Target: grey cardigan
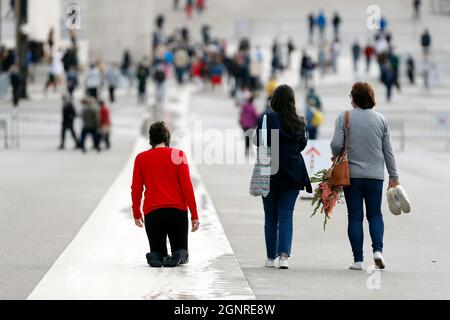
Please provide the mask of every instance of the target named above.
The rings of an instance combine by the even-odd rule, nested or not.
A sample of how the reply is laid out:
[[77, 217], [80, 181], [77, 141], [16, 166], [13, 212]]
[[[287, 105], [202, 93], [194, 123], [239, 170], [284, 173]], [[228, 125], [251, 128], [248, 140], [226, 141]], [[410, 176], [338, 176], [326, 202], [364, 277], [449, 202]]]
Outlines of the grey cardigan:
[[[381, 114], [370, 109], [364, 109], [356, 108], [350, 111], [350, 118], [349, 141], [348, 158], [350, 166], [350, 172], [351, 178], [367, 178], [371, 179], [384, 180], [384, 166], [385, 162], [388, 171], [390, 180], [398, 180], [399, 176], [397, 170], [388, 121]], [[340, 154], [344, 147], [344, 117], [345, 111], [337, 117], [335, 124], [335, 129], [331, 144], [331, 149], [334, 156]]]

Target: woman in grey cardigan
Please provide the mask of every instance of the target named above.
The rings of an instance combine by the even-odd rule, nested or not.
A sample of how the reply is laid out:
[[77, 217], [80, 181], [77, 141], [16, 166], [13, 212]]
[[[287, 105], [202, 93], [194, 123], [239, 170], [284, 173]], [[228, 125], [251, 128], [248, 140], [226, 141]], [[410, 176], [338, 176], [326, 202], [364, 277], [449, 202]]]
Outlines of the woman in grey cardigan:
[[[388, 121], [379, 113], [372, 110], [375, 105], [374, 91], [368, 83], [357, 82], [353, 86], [350, 96], [353, 108], [350, 112], [350, 119], [348, 157], [350, 166], [351, 186], [344, 189], [348, 213], [348, 234], [354, 257], [354, 263], [350, 265], [350, 270], [363, 270], [363, 219], [364, 215], [363, 202], [365, 203], [367, 219], [369, 223], [369, 227], [375, 263], [378, 268], [385, 269], [385, 263], [382, 255], [383, 247], [384, 224], [381, 209], [385, 163], [389, 174], [389, 188], [393, 188], [399, 185], [399, 181]], [[344, 112], [336, 119], [335, 130], [331, 145], [333, 156], [340, 154], [344, 147]]]

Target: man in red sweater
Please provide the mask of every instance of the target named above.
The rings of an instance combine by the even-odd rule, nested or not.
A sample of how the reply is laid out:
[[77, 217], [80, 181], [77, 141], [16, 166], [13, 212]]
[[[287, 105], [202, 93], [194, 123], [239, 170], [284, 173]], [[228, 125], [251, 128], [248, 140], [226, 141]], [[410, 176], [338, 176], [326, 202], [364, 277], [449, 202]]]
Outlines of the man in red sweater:
[[[170, 147], [170, 132], [163, 122], [156, 122], [150, 128], [149, 132], [152, 149], [141, 153], [135, 158], [132, 186], [132, 206], [135, 223], [141, 229], [145, 226], [150, 246], [150, 251], [147, 255], [147, 263], [153, 267], [174, 267], [178, 265], [187, 263], [189, 259], [188, 250], [188, 207], [191, 214], [192, 233], [199, 229], [199, 223], [195, 198], [186, 157], [183, 151]], [[167, 237], [169, 237], [172, 255], [168, 257], [166, 242]], [[142, 206], [142, 196], [144, 192], [144, 201]], [[145, 219], [141, 216], [143, 211]], [[143, 209], [141, 212], [141, 204]]]

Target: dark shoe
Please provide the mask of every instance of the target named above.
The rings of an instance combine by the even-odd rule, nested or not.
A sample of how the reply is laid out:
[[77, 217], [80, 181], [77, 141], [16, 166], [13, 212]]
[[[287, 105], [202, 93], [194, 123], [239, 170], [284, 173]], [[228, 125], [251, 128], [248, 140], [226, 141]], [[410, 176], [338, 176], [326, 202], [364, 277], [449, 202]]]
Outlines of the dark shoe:
[[163, 265], [163, 260], [160, 254], [158, 253], [152, 252], [146, 254], [147, 262], [151, 267], [157, 268], [161, 268]]
[[181, 255], [181, 260], [180, 264], [187, 264], [189, 261], [189, 255], [187, 250], [179, 250]]
[[177, 250], [173, 255], [169, 257], [164, 265], [164, 267], [169, 267], [169, 268], [178, 266], [180, 264], [184, 264], [188, 263], [189, 259], [189, 256], [187, 251], [183, 249], [179, 249], [181, 250]]

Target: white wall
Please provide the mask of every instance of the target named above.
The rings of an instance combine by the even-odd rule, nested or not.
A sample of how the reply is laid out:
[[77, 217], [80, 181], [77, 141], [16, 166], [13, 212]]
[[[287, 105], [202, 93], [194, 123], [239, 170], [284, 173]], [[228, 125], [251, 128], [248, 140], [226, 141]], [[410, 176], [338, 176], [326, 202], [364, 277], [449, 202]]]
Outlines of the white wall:
[[141, 59], [145, 55], [149, 55], [150, 49], [151, 33], [154, 19], [153, 4], [153, 0], [129, 0], [125, 1], [109, 0], [97, 0], [88, 2], [87, 15], [87, 30], [85, 30], [89, 41], [89, 54], [91, 61], [101, 59], [107, 61], [120, 61], [122, 57], [124, 49], [128, 48], [132, 55], [134, 61]]
[[28, 24], [30, 31], [29, 39], [46, 42], [50, 28], [54, 27], [54, 34], [55, 48], [57, 48], [60, 37], [61, 11], [60, 0], [28, 0]]

